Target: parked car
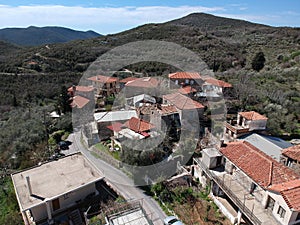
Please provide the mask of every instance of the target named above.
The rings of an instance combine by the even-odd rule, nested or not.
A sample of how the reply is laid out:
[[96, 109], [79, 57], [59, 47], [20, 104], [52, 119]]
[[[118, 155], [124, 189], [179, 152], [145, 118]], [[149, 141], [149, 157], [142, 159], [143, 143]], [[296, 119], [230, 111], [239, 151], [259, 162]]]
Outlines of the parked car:
[[164, 221], [164, 225], [184, 225], [183, 223], [174, 216], [169, 216], [165, 218]]
[[58, 144], [60, 150], [65, 150], [69, 149], [69, 147], [68, 143], [64, 141], [60, 141]]

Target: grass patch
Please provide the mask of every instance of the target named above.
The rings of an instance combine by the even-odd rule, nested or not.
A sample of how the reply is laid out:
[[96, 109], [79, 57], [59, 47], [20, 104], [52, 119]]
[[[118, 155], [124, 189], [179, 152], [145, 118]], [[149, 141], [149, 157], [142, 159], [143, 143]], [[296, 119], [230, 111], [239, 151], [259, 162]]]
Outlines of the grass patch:
[[111, 151], [108, 146], [107, 146], [100, 142], [101, 143], [98, 143], [94, 146], [100, 151], [102, 151], [110, 155], [117, 160], [120, 161], [120, 156], [119, 151], [114, 151], [116, 150]]

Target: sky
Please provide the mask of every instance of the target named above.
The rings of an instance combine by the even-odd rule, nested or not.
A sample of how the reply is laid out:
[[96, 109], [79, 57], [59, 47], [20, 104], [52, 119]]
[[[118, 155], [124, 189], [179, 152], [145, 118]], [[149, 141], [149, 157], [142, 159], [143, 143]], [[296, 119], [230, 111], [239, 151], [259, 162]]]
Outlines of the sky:
[[274, 26], [281, 26], [300, 27], [300, 0], [287, 0], [283, 1], [271, 0], [150, 0], [80, 0], [13, 0], [7, 1], [0, 0], [0, 28], [14, 27], [43, 26], [61, 26], [83, 31], [92, 30], [102, 34], [111, 34], [120, 32], [126, 30], [148, 23], [160, 23], [165, 22], [182, 17], [195, 12], [202, 12], [220, 16], [244, 20]]

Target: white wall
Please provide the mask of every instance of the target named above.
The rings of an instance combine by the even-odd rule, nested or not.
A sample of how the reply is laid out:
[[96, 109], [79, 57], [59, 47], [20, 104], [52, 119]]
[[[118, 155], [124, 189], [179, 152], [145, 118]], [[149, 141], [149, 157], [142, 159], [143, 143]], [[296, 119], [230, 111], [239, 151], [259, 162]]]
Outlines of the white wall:
[[31, 209], [31, 213], [34, 219], [34, 221], [39, 221], [43, 219], [47, 218], [47, 214], [46, 205], [44, 204], [40, 205], [39, 205]]
[[[65, 209], [70, 207], [76, 204], [76, 201], [83, 201], [86, 196], [94, 192], [96, 193], [96, 191], [95, 184], [93, 183], [86, 186], [85, 187], [75, 190], [77, 191], [70, 192], [64, 195], [59, 197], [60, 207], [60, 209], [56, 211], [55, 212], [55, 213], [61, 211], [65, 210]], [[51, 206], [52, 212], [54, 212], [52, 207], [52, 203]], [[76, 179], [75, 177], [74, 179]]]
[[249, 121], [248, 123], [249, 125], [249, 129], [250, 131], [255, 130], [262, 130], [266, 129], [267, 120], [257, 120], [253, 121]]
[[[281, 195], [273, 192], [267, 191], [267, 194], [272, 198], [275, 200], [275, 204], [272, 212], [273, 216], [282, 224], [284, 225], [288, 225], [290, 221], [290, 219], [292, 215], [292, 211], [291, 211]], [[285, 216], [284, 218], [279, 218], [281, 217], [277, 214], [279, 207], [280, 206], [286, 211]]]
[[[75, 190], [77, 191], [70, 192], [67, 194], [59, 197], [60, 209], [53, 211], [52, 205], [52, 201], [50, 201], [50, 205], [52, 213], [52, 215], [63, 211], [72, 206], [76, 204], [76, 201], [80, 200], [84, 200], [85, 197], [89, 194], [96, 192], [95, 183], [92, 183], [82, 188]], [[46, 207], [46, 203], [45, 203], [32, 208], [31, 210], [34, 220], [35, 221], [39, 221], [48, 217]]]

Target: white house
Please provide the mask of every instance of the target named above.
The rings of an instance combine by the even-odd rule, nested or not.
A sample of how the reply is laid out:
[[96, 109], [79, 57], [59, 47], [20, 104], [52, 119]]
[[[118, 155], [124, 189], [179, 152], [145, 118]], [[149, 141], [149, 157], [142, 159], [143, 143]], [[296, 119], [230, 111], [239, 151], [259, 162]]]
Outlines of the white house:
[[[227, 215], [235, 208], [239, 209], [233, 217], [232, 222], [240, 224], [242, 217], [247, 218], [253, 224], [274, 225], [272, 224], [292, 225], [300, 223], [300, 177], [294, 171], [275, 160], [246, 141], [231, 142], [220, 148], [219, 150], [215, 149], [215, 154], [211, 150], [203, 152], [203, 156], [194, 160], [196, 165], [193, 173], [198, 177], [201, 182], [212, 183], [212, 190], [213, 198], [217, 203], [222, 211]], [[232, 200], [225, 204], [221, 204], [227, 199]], [[232, 205], [229, 210], [227, 205]], [[219, 158], [221, 153], [222, 159]], [[206, 159], [210, 157], [214, 159]]]
[[93, 166], [84, 156], [79, 153], [70, 155], [55, 161], [50, 161], [26, 170], [15, 173], [11, 175], [17, 198], [24, 221], [25, 225], [32, 224], [41, 224], [45, 222], [52, 224], [55, 222], [55, 217], [64, 213], [68, 213], [70, 209], [74, 210], [78, 204], [85, 200], [89, 196], [98, 194], [96, 187], [96, 183], [104, 178], [104, 175]]
[[224, 132], [226, 137], [233, 139], [239, 138], [240, 136], [251, 133], [253, 131], [262, 131], [266, 129], [267, 123], [268, 118], [254, 111], [248, 111], [246, 112], [239, 112], [237, 116], [237, 120], [232, 120], [228, 122], [225, 123]]

